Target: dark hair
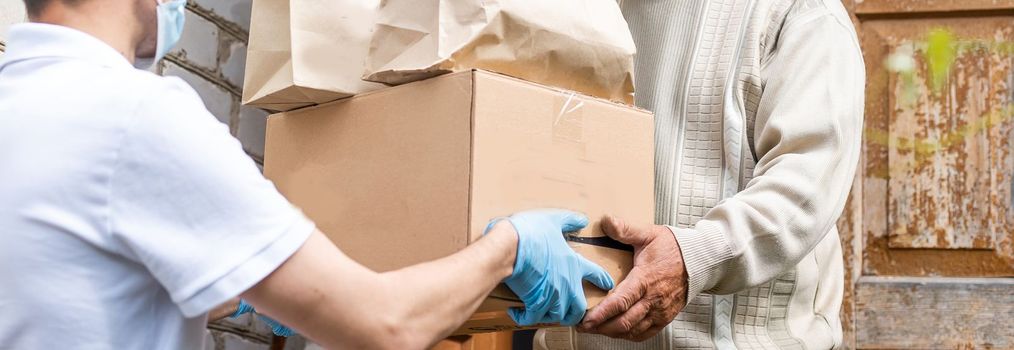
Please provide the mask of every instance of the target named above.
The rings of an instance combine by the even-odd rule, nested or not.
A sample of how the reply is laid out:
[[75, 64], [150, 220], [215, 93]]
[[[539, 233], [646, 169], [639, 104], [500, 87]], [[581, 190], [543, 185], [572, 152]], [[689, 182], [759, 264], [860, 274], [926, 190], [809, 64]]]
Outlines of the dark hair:
[[[43, 9], [53, 0], [23, 0], [25, 4], [26, 10], [29, 16], [34, 16], [40, 14]], [[72, 4], [79, 1], [77, 0], [59, 0], [66, 4]]]
[[26, 11], [29, 15], [38, 15], [44, 7], [48, 4], [50, 0], [24, 0]]

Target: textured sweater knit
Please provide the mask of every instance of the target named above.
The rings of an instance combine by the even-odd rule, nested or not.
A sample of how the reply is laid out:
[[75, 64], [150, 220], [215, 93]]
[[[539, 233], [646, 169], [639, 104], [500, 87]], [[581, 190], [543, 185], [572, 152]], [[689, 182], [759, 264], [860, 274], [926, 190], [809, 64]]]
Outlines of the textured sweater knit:
[[637, 43], [636, 104], [656, 114], [656, 217], [659, 224], [670, 225], [681, 248], [689, 277], [689, 303], [668, 327], [647, 342], [635, 343], [559, 329], [539, 332], [535, 347], [554, 349], [828, 349], [842, 345], [839, 316], [844, 284], [842, 255], [836, 223], [844, 206], [858, 162], [861, 140], [865, 71], [855, 30], [840, 0], [623, 0], [620, 4]]

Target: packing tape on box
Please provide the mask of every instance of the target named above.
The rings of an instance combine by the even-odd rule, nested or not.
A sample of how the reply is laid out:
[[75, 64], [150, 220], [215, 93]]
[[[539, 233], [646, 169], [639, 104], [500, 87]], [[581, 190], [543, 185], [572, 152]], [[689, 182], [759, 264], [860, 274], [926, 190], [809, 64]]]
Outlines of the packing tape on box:
[[554, 122], [554, 126], [558, 125], [565, 115], [575, 112], [585, 105], [583, 101], [575, 100], [576, 94], [575, 92], [570, 92], [567, 94], [567, 98], [563, 104], [560, 108], [556, 118]]
[[584, 140], [584, 117], [583, 108], [585, 104], [584, 97], [574, 92], [560, 92], [565, 98], [558, 99], [554, 107], [556, 116], [553, 122], [552, 131], [553, 142], [557, 145], [570, 145], [566, 147], [574, 151], [573, 155], [580, 159], [584, 159], [586, 144]]
[[566, 240], [570, 242], [595, 246], [626, 251], [630, 252], [634, 252], [633, 246], [625, 244], [607, 236], [591, 237], [585, 237], [573, 235], [566, 235]]

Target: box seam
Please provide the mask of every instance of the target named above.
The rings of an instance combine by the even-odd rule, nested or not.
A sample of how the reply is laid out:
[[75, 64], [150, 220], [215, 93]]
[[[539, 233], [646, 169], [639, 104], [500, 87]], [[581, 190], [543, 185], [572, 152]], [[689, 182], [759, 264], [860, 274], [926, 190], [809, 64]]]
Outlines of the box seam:
[[467, 206], [468, 210], [466, 222], [466, 232], [468, 244], [472, 244], [472, 235], [471, 228], [474, 223], [475, 218], [473, 217], [474, 207], [474, 172], [475, 150], [475, 124], [477, 87], [476, 75], [473, 70], [470, 74], [470, 94], [469, 127], [469, 141], [468, 192], [468, 201]]
[[477, 74], [484, 74], [496, 78], [516, 81], [537, 86], [539, 88], [564, 94], [573, 94], [590, 100], [604, 103], [613, 107], [627, 109], [632, 109], [642, 113], [649, 114], [653, 116], [652, 112], [632, 104], [628, 105], [628, 104], [603, 98], [572, 90], [569, 90], [553, 86], [527, 80], [498, 72], [481, 69], [473, 69], [471, 70]]
[[[269, 136], [274, 128], [278, 126], [273, 126], [278, 118], [282, 117], [282, 113], [274, 113], [268, 115], [265, 119], [264, 148], [262, 156], [262, 167], [261, 171], [266, 179], [269, 172], [269, 166], [267, 160], [269, 153], [274, 153], [273, 149], [268, 147], [269, 143]], [[273, 180], [271, 185], [276, 186]], [[270, 169], [274, 168], [272, 165]]]

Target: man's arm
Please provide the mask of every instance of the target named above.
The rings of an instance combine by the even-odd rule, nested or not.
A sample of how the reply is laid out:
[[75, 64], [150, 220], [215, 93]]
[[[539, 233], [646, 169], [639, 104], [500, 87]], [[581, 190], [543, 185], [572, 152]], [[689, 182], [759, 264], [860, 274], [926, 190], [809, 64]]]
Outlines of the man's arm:
[[[861, 56], [851, 23], [829, 12], [797, 15], [798, 20], [788, 20], [779, 37], [776, 51], [763, 68], [764, 90], [757, 112], [756, 150], [758, 161], [753, 178], [741, 192], [717, 205], [691, 228], [673, 228], [675, 240], [652, 239], [634, 249], [669, 250], [676, 246], [682, 259], [675, 261], [657, 254], [655, 259], [642, 258], [635, 261], [635, 269], [644, 269], [645, 273], [629, 275], [609, 297], [588, 313], [580, 330], [636, 340], [646, 339], [656, 332], [683, 307], [682, 299], [690, 300], [700, 293], [731, 294], [768, 281], [795, 265], [828, 233], [843, 208], [857, 165], [861, 139], [865, 72]], [[638, 229], [638, 235], [656, 237], [667, 228], [657, 226], [652, 229]], [[674, 296], [682, 302], [662, 303], [667, 299], [658, 296], [674, 290], [687, 294]], [[669, 317], [664, 323], [652, 318]], [[829, 11], [826, 7], [810, 11]]]
[[508, 223], [502, 220], [484, 237], [460, 252], [441, 259], [385, 273], [373, 272], [347, 257], [320, 232], [315, 232], [299, 250], [270, 275], [242, 295], [261, 312], [296, 329], [302, 334], [328, 348], [420, 349], [431, 345], [451, 332], [471, 315], [489, 292], [502, 280], [512, 273], [518, 237]]
[[488, 235], [452, 257], [380, 275], [353, 262], [318, 233], [311, 239], [315, 226], [266, 180], [235, 138], [204, 107], [195, 91], [177, 78], [152, 78], [149, 89], [160, 93], [143, 95], [137, 115], [128, 119], [108, 182], [107, 238], [112, 251], [145, 266], [187, 318], [203, 316], [235, 296], [248, 292], [251, 304], [329, 347], [378, 348], [421, 348], [453, 330], [477, 307], [483, 297], [502, 279], [525, 303], [525, 311], [507, 310], [522, 325], [542, 322], [576, 324], [585, 312], [582, 279], [587, 279], [608, 290], [613, 282], [605, 270], [581, 257], [568, 247], [562, 233], [579, 230], [589, 223], [585, 216], [570, 211], [549, 209], [520, 212], [503, 219]]
[[429, 346], [450, 333], [473, 313], [487, 294], [502, 280], [519, 296], [525, 305], [523, 310], [508, 310], [512, 318], [521, 325], [547, 323], [578, 324], [587, 308], [581, 283], [584, 279], [605, 290], [613, 288], [613, 281], [605, 270], [574, 252], [566, 243], [563, 234], [581, 229], [589, 222], [585, 216], [565, 210], [542, 209], [517, 213], [508, 218], [494, 221], [484, 237], [460, 252], [441, 259], [382, 274], [376, 273], [350, 260], [319, 232], [315, 232], [287, 261], [257, 285], [243, 294], [255, 306], [327, 347], [342, 348], [415, 349]]
[[706, 291], [715, 294], [731, 294], [771, 280], [797, 264], [822, 240], [835, 224], [843, 209], [853, 181], [860, 154], [864, 103], [865, 69], [852, 22], [834, 14], [832, 9], [819, 8], [810, 11], [828, 11], [822, 14], [798, 14], [795, 21], [789, 19], [778, 40], [778, 48], [762, 70], [764, 90], [758, 107], [755, 136], [758, 161], [752, 179], [742, 191], [713, 208], [692, 228], [673, 228], [681, 247], [689, 277], [689, 298]]

